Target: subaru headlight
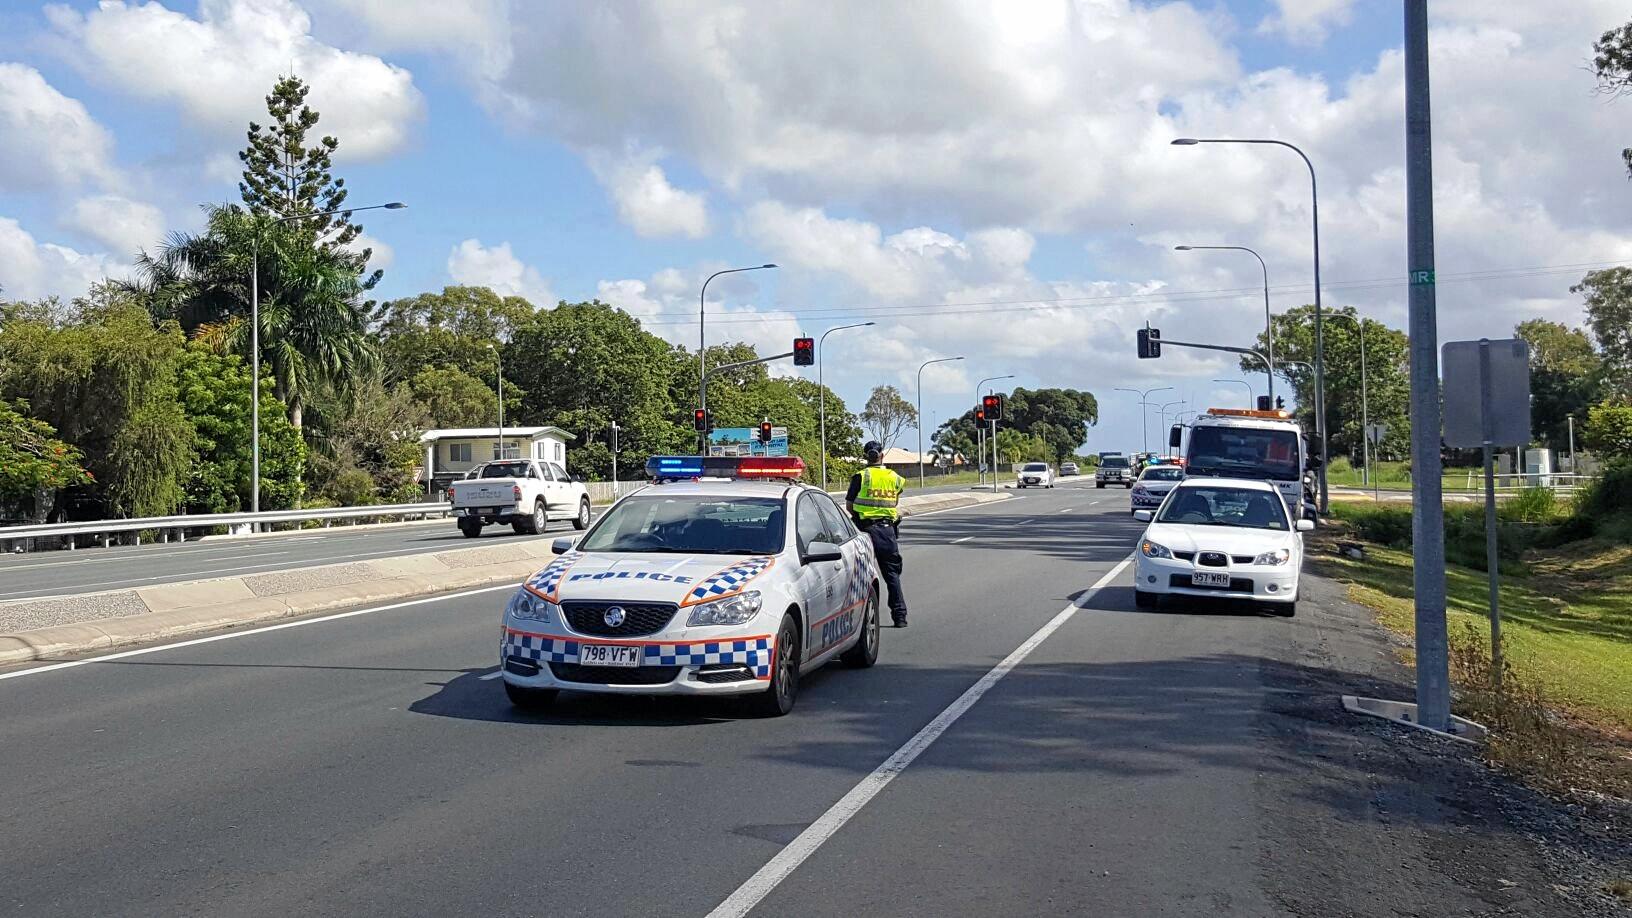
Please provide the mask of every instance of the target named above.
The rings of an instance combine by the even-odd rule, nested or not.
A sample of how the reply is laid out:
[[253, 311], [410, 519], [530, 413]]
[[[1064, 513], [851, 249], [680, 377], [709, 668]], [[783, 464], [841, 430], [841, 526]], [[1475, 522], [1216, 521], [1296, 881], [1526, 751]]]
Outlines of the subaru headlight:
[[560, 607], [523, 587], [517, 591], [508, 602], [505, 612], [507, 618], [544, 622], [548, 622], [560, 614]]
[[1147, 539], [1141, 541], [1140, 549], [1143, 555], [1149, 558], [1164, 558], [1169, 559], [1173, 558], [1172, 552], [1166, 547]]
[[1284, 565], [1290, 560], [1290, 549], [1282, 548], [1257, 555], [1254, 560], [1254, 565]]
[[747, 622], [761, 610], [763, 600], [759, 591], [748, 591], [722, 599], [700, 604], [693, 608], [688, 619], [688, 626], [735, 625]]

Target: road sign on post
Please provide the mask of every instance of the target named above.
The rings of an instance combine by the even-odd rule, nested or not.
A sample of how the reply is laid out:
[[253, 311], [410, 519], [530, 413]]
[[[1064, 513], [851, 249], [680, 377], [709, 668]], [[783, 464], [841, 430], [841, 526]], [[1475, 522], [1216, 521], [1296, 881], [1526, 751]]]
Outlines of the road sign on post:
[[1475, 341], [1447, 342], [1443, 347], [1441, 364], [1444, 382], [1444, 438], [1446, 445], [1463, 448], [1480, 447], [1483, 453], [1487, 563], [1493, 677], [1499, 684], [1502, 674], [1499, 598], [1499, 567], [1493, 458], [1496, 447], [1526, 445], [1531, 438], [1530, 412], [1529, 345], [1521, 339], [1482, 339]]

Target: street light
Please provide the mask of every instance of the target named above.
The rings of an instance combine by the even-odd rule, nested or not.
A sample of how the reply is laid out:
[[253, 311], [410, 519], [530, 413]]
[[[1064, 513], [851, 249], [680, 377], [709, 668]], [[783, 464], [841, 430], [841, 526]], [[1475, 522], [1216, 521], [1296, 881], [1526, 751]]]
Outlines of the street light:
[[[726, 269], [715, 272], [705, 279], [699, 295], [699, 398], [698, 407], [706, 412], [706, 343], [705, 320], [706, 292], [707, 286], [714, 278], [727, 274], [778, 268], [776, 264], [769, 263], [761, 265]], [[705, 429], [699, 433], [699, 455], [707, 455], [707, 433]]]
[[1247, 380], [1239, 379], [1213, 379], [1213, 383], [1223, 383], [1240, 384], [1246, 387], [1249, 393], [1249, 408], [1255, 404], [1255, 392], [1250, 384]]
[[492, 343], [488, 343], [486, 348], [494, 353], [497, 361], [498, 423], [498, 450], [499, 454], [496, 458], [502, 460], [507, 458], [504, 442], [504, 407], [502, 391], [502, 352]]
[[1329, 508], [1329, 499], [1325, 457], [1327, 449], [1327, 436], [1324, 405], [1323, 316], [1320, 275], [1318, 188], [1314, 167], [1306, 154], [1297, 146], [1288, 142], [1274, 139], [1250, 138], [1179, 138], [1172, 141], [1172, 145], [1188, 146], [1206, 143], [1232, 143], [1277, 145], [1293, 150], [1304, 161], [1309, 172], [1311, 184], [1314, 284], [1315, 348], [1315, 412], [1317, 435], [1320, 445], [1322, 462], [1318, 471], [1320, 494], [1320, 512], [1325, 513]]
[[924, 486], [923, 449], [922, 375], [924, 368], [929, 365], [942, 362], [958, 361], [966, 359], [962, 356], [933, 359], [925, 362], [918, 367], [916, 388], [917, 392], [917, 418], [919, 481], [921, 490]]
[[1178, 405], [1182, 405], [1187, 404], [1187, 400], [1179, 400], [1167, 403], [1161, 406], [1160, 410], [1161, 422], [1161, 429], [1166, 429], [1168, 425], [1167, 422], [1167, 412], [1168, 408]]
[[1113, 391], [1129, 392], [1140, 396], [1142, 437], [1142, 452], [1148, 452], [1148, 431], [1146, 407], [1151, 404], [1148, 400], [1148, 396], [1157, 391], [1170, 391], [1174, 388], [1170, 386], [1165, 386], [1142, 391], [1130, 388], [1117, 387]]
[[[977, 406], [981, 403], [980, 389], [988, 382], [1014, 378], [1013, 373], [980, 380], [977, 384], [975, 393]], [[993, 461], [992, 466], [993, 479], [995, 484], [996, 474], [995, 431], [995, 421], [992, 421], [992, 441], [991, 448]], [[984, 443], [985, 435], [985, 429], [977, 422], [978, 443]], [[984, 466], [985, 454], [985, 446], [978, 446], [980, 464]], [[981, 482], [984, 483], [984, 469], [981, 473]]]
[[1363, 484], [1368, 484], [1371, 461], [1369, 422], [1369, 411], [1367, 389], [1367, 372], [1365, 350], [1365, 319], [1351, 313], [1333, 313], [1330, 318], [1356, 322], [1359, 340], [1362, 392], [1362, 457], [1364, 465]]
[[[251, 399], [252, 407], [252, 479], [251, 512], [258, 513], [260, 508], [260, 500], [259, 373], [259, 324], [258, 259], [260, 240], [260, 225], [257, 225], [252, 240], [252, 315], [251, 319], [252, 383]], [[391, 202], [386, 204], [361, 207], [343, 207], [321, 212], [291, 215], [266, 221], [274, 225], [305, 219], [344, 214], [377, 209], [403, 210], [407, 205], [401, 202]]]
[[835, 331], [847, 329], [872, 326], [877, 323], [869, 322], [840, 326], [827, 329], [818, 340], [816, 352], [818, 371], [820, 435], [821, 445], [821, 474], [824, 491], [828, 486], [827, 468], [827, 452], [825, 432], [825, 386], [823, 382], [823, 369], [822, 360], [823, 348], [822, 343], [827, 335]]
[[1267, 393], [1273, 403], [1274, 395], [1274, 352], [1272, 314], [1270, 307], [1270, 291], [1266, 265], [1259, 253], [1249, 247], [1239, 246], [1205, 246], [1177, 245], [1174, 250], [1181, 251], [1208, 250], [1231, 251], [1243, 251], [1252, 255], [1260, 262], [1263, 278], [1263, 293], [1266, 323], [1265, 329], [1267, 376]]

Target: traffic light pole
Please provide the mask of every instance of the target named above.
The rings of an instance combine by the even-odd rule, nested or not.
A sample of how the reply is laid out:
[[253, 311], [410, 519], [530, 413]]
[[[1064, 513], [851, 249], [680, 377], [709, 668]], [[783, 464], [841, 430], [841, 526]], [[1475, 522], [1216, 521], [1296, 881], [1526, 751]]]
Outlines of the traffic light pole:
[[[706, 397], [707, 384], [709, 379], [718, 373], [792, 357], [794, 352], [788, 352], [752, 360], [720, 365], [707, 369], [703, 374], [702, 391]], [[706, 456], [708, 431], [700, 431], [700, 456]]]
[[997, 421], [994, 419], [989, 421], [990, 427], [990, 439], [992, 446], [992, 479], [991, 488], [993, 493], [997, 493], [998, 487], [996, 442], [996, 427]]

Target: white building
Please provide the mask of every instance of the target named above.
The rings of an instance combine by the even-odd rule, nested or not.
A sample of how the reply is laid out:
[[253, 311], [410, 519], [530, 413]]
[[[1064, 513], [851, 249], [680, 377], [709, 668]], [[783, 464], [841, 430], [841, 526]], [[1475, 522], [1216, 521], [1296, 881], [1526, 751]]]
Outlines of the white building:
[[420, 438], [425, 456], [421, 479], [427, 486], [427, 494], [436, 500], [452, 481], [460, 479], [470, 470], [484, 463], [500, 459], [531, 458], [555, 463], [563, 469], [567, 469], [566, 444], [574, 435], [554, 426], [504, 427], [502, 445], [499, 428], [436, 429], [424, 432]]

